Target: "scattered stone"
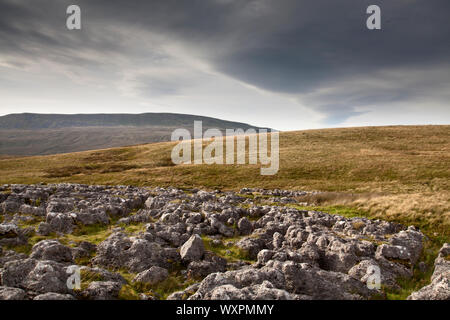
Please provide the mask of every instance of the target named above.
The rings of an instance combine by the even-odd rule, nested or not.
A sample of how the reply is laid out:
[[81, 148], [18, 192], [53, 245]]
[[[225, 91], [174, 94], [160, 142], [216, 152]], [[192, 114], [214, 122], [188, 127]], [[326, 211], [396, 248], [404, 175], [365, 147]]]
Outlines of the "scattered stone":
[[108, 281], [94, 281], [89, 284], [88, 288], [83, 291], [82, 294], [84, 297], [90, 300], [113, 300], [117, 299], [120, 291], [122, 287], [122, 284], [118, 282]]
[[14, 288], [10, 287], [0, 286], [0, 300], [24, 300], [26, 297], [26, 292], [23, 290], [18, 288]]
[[448, 257], [450, 256], [450, 243], [445, 243], [441, 249], [438, 256], [435, 261], [435, 268], [431, 280], [431, 284], [430, 284], [411, 294], [407, 299], [410, 300], [450, 300], [450, 261]]
[[13, 238], [14, 238], [18, 237], [20, 233], [20, 228], [13, 224], [2, 223], [4, 224], [0, 224], [0, 239]]
[[156, 266], [154, 266], [149, 269], [139, 273], [133, 280], [133, 282], [138, 282], [147, 283], [153, 285], [163, 281], [167, 278], [169, 274], [167, 269]]
[[197, 234], [190, 236], [189, 240], [184, 243], [180, 249], [180, 254], [183, 261], [195, 261], [199, 260], [203, 257], [205, 250], [203, 241], [201, 237]]
[[[381, 291], [367, 288], [367, 281], [375, 268], [380, 270], [382, 286], [399, 289], [397, 278], [412, 278], [412, 266], [416, 265], [425, 272], [425, 263], [417, 263], [423, 248], [424, 235], [416, 228], [379, 220], [371, 220], [364, 218], [347, 218], [322, 212], [297, 210], [283, 204], [296, 203], [296, 197], [307, 195], [304, 191], [270, 190], [244, 188], [240, 192], [191, 190], [187, 192], [172, 187], [148, 189], [129, 186], [102, 186], [60, 183], [45, 185], [5, 185], [0, 188], [9, 192], [0, 194], [0, 211], [2, 218], [0, 225], [0, 299], [62, 300], [67, 299], [118, 299], [122, 288], [127, 282], [116, 270], [137, 274], [133, 281], [153, 284], [167, 280], [170, 270], [177, 270], [180, 281], [198, 281], [183, 291], [171, 293], [168, 299], [369, 299]], [[409, 299], [449, 299], [449, 245], [445, 244], [436, 260], [431, 284], [412, 294]], [[74, 263], [74, 258], [78, 263], [90, 265], [80, 267], [83, 290], [72, 290], [67, 287], [68, 271]], [[86, 240], [91, 238], [90, 229], [84, 226], [103, 226], [111, 232], [106, 239], [93, 234], [92, 242], [74, 240], [63, 244], [71, 232], [76, 240], [80, 231], [86, 231]], [[29, 253], [29, 239], [35, 234], [47, 237], [34, 245]], [[153, 292], [139, 293], [139, 300], [162, 298]], [[208, 236], [211, 251], [206, 250], [202, 238]], [[39, 221], [38, 227], [21, 227]], [[27, 254], [13, 251], [16, 247]]]
[[246, 217], [242, 217], [238, 222], [238, 229], [241, 235], [247, 235], [251, 233], [253, 229], [253, 225], [252, 224]]
[[42, 295], [38, 295], [32, 300], [75, 300], [75, 297], [69, 294], [62, 294], [50, 292], [51, 293], [40, 294]]
[[24, 259], [6, 262], [0, 275], [4, 286], [15, 287], [39, 293], [46, 293], [50, 292], [61, 293], [69, 293], [70, 290], [68, 289], [67, 284], [68, 273], [66, 273], [66, 266], [57, 262], [48, 260], [42, 261], [34, 259]]

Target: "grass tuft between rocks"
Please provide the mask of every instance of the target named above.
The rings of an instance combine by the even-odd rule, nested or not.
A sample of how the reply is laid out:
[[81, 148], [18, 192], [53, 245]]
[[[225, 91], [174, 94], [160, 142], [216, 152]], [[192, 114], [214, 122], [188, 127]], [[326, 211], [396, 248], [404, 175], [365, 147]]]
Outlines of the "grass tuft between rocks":
[[227, 238], [226, 242], [231, 245], [224, 244], [222, 241], [220, 244], [215, 244], [213, 241], [215, 240], [206, 236], [202, 236], [203, 242], [206, 250], [210, 251], [223, 258], [230, 262], [233, 262], [241, 260], [253, 263], [255, 260], [250, 258], [248, 253], [240, 248], [234, 245], [238, 241], [243, 237]]
[[144, 294], [155, 299], [164, 300], [172, 293], [183, 290], [197, 281], [190, 279], [186, 279], [176, 268], [170, 271], [168, 278], [156, 284], [151, 284], [139, 282], [134, 282], [133, 280], [137, 274], [131, 273], [124, 269], [119, 270], [119, 272], [127, 282], [127, 284], [123, 286], [119, 295], [119, 299], [134, 300], [139, 299], [139, 294], [143, 293]]

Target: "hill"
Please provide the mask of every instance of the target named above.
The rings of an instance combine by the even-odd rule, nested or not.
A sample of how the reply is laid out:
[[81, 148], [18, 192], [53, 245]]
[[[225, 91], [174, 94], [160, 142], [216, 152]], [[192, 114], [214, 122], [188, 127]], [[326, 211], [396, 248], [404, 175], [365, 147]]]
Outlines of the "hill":
[[0, 117], [0, 155], [40, 155], [64, 153], [140, 144], [153, 142], [170, 141], [170, 135], [176, 128], [185, 128], [192, 131], [194, 121], [202, 121], [204, 129], [217, 128], [223, 130], [241, 128], [245, 130], [249, 128], [258, 128], [248, 124], [186, 114], [156, 113], [132, 114], [42, 114], [24, 113], [22, 114], [12, 114]]
[[314, 130], [280, 133], [280, 169], [276, 176], [260, 176], [259, 165], [173, 165], [170, 158], [173, 142], [158, 143], [57, 155], [0, 159], [0, 183], [74, 182], [88, 184], [114, 184], [146, 186], [204, 187], [210, 189], [238, 189], [244, 187], [271, 188], [306, 190], [319, 190], [325, 192], [305, 200], [310, 204], [328, 207], [328, 211], [343, 205], [359, 209], [372, 216], [419, 226], [448, 234], [450, 227], [450, 126], [394, 126]]

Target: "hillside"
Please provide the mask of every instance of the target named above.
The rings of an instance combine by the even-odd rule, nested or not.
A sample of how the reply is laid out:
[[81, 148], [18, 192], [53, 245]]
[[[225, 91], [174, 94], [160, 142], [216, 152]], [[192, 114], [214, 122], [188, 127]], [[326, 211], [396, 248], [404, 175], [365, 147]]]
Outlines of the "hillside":
[[374, 216], [443, 230], [448, 233], [450, 222], [450, 169], [450, 126], [396, 126], [314, 130], [280, 133], [280, 170], [276, 176], [260, 176], [259, 165], [172, 165], [170, 155], [174, 142], [159, 143], [58, 155], [0, 159], [0, 183], [75, 182], [89, 184], [118, 184], [144, 186], [204, 187], [210, 189], [235, 189], [250, 187], [327, 191], [316, 198], [307, 200], [318, 205], [345, 205], [359, 208]]
[[124, 146], [163, 141], [170, 141], [170, 135], [176, 128], [185, 128], [192, 131], [194, 121], [198, 120], [202, 121], [204, 129], [215, 128], [223, 130], [228, 128], [232, 129], [237, 128], [247, 129], [256, 127], [243, 123], [222, 120], [214, 118], [183, 114], [159, 113], [129, 114], [40, 114], [24, 113], [22, 114], [12, 114], [0, 117], [0, 155], [40, 155], [64, 153]]

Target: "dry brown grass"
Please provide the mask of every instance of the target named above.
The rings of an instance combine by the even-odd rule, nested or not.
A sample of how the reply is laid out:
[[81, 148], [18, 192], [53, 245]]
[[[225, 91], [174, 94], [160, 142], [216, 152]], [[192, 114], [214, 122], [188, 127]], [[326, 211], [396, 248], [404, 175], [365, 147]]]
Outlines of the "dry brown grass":
[[244, 187], [253, 187], [328, 191], [322, 202], [329, 204], [342, 204], [355, 206], [368, 211], [375, 216], [419, 221], [441, 227], [449, 225], [450, 159], [450, 126], [393, 126], [313, 130], [280, 133], [280, 171], [274, 176], [260, 176], [260, 165], [171, 165], [170, 154], [174, 143], [161, 143], [57, 155], [6, 159], [0, 159], [0, 183], [70, 182], [92, 184], [119, 184], [145, 186], [203, 187], [209, 189], [238, 189]]
[[450, 235], [450, 191], [439, 191], [435, 192], [401, 194], [366, 193], [326, 192], [317, 194], [313, 194], [296, 198], [300, 202], [305, 202], [312, 206], [340, 206], [353, 207], [368, 213], [372, 217], [387, 220], [401, 222], [407, 224], [415, 225], [427, 230], [433, 230], [433, 233]]

